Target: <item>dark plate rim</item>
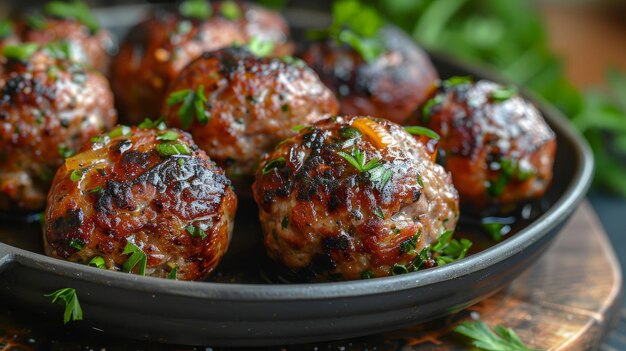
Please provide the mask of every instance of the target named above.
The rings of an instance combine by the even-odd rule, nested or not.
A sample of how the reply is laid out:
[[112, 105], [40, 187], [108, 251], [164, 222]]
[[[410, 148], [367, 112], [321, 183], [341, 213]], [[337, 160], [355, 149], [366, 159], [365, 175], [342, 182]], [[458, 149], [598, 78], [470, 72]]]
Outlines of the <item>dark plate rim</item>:
[[[422, 271], [395, 276], [353, 281], [299, 284], [252, 284], [176, 281], [159, 278], [140, 276], [105, 270], [48, 257], [44, 255], [0, 243], [0, 271], [12, 264], [19, 264], [57, 275], [87, 282], [140, 292], [156, 293], [191, 298], [237, 301], [312, 300], [335, 298], [345, 298], [381, 294], [391, 291], [399, 291], [413, 289], [450, 280], [478, 272], [518, 254], [547, 235], [567, 218], [584, 198], [591, 183], [594, 166], [593, 156], [587, 143], [560, 112], [531, 93], [522, 88], [522, 94], [538, 106], [551, 126], [558, 130], [557, 135], [571, 143], [578, 164], [569, 183], [561, 196], [546, 212], [525, 228], [510, 238], [482, 251], [450, 264]], [[469, 65], [439, 53], [431, 53], [437, 60], [463, 69], [478, 77], [484, 77], [502, 83], [507, 81], [490, 71], [474, 65]]]

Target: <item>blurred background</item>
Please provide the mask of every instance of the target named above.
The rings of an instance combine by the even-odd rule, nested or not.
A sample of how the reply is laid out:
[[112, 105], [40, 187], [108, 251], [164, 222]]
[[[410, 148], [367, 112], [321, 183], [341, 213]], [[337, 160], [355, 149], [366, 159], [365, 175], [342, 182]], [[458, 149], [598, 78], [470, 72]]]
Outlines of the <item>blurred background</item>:
[[[560, 109], [586, 138], [592, 147], [596, 158], [596, 178], [589, 198], [613, 243], [624, 269], [626, 262], [626, 224], [619, 218], [626, 215], [626, 1], [620, 0], [362, 0], [378, 9], [381, 15], [402, 28], [427, 49], [446, 53], [467, 61], [490, 68], [516, 83], [528, 88]], [[275, 8], [296, 7], [329, 12], [331, 1], [277, 0], [259, 0], [263, 5]], [[5, 14], [45, 2], [30, 0], [0, 2], [0, 13]], [[626, 340], [612, 334], [603, 350], [626, 350]], [[87, 2], [94, 6], [141, 4], [147, 1], [97, 0]], [[626, 334], [626, 324], [617, 327]]]

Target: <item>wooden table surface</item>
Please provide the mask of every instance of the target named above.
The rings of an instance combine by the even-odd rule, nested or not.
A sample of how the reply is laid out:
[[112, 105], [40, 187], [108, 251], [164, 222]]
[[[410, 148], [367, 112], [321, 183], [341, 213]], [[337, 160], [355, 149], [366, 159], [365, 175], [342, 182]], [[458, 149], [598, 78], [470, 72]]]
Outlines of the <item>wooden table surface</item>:
[[[281, 347], [276, 350], [395, 350], [467, 350], [468, 346], [463, 339], [451, 332], [452, 328], [461, 321], [477, 318], [491, 326], [498, 324], [513, 328], [530, 347], [549, 350], [584, 350], [597, 349], [606, 333], [620, 317], [622, 277], [620, 268], [613, 250], [591, 207], [586, 201], [575, 213], [547, 253], [525, 273], [501, 292], [463, 312], [438, 320], [395, 332], [348, 340], [317, 344]], [[104, 334], [86, 331], [76, 328], [60, 326], [57, 320], [47, 321], [22, 311], [12, 310], [5, 300], [0, 305], [0, 350], [38, 350], [45, 349], [62, 350], [207, 350], [205, 347], [170, 346], [107, 338]]]

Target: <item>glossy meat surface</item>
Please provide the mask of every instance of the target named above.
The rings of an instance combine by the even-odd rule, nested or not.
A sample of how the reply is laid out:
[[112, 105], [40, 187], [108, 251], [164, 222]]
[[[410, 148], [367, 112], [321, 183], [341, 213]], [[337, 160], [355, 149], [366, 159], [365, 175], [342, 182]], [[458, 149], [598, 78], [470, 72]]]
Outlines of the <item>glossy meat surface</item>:
[[25, 62], [12, 59], [2, 65], [0, 71], [0, 211], [13, 210], [24, 210], [29, 211], [41, 209], [45, 206], [46, 196], [55, 171], [62, 163], [65, 156], [76, 151], [92, 137], [113, 126], [116, 122], [116, 112], [113, 106], [113, 97], [106, 79], [98, 73], [54, 55], [47, 49], [40, 49]]
[[[193, 142], [190, 136], [182, 131], [119, 127], [85, 147], [82, 152], [68, 159], [56, 174], [48, 199], [45, 230], [45, 250], [48, 255], [75, 262], [88, 263], [97, 256], [102, 256], [107, 269], [120, 270], [131, 256], [123, 251], [130, 242], [147, 256], [145, 275], [166, 277], [175, 269], [176, 279], [195, 280], [206, 278], [217, 265], [227, 249], [232, 231], [237, 199], [227, 178]], [[173, 154], [162, 150], [163, 145], [175, 146], [182, 154]], [[131, 272], [138, 273], [139, 267], [135, 266]]]
[[[454, 228], [458, 219], [458, 195], [444, 169], [433, 162], [432, 141], [423, 142], [404, 131], [402, 127], [385, 120], [368, 117], [336, 117], [320, 121], [281, 144], [265, 157], [258, 170], [253, 188], [254, 198], [258, 205], [265, 246], [270, 257], [304, 277], [316, 280], [353, 279], [388, 276], [396, 264], [410, 265], [420, 250], [434, 242], [443, 232]], [[350, 156], [354, 158], [358, 168], [349, 160]]]
[[112, 65], [112, 83], [121, 112], [128, 123], [137, 123], [147, 117], [152, 118], [157, 116], [169, 84], [188, 63], [197, 58], [204, 52], [246, 43], [254, 36], [262, 40], [274, 41], [274, 53], [278, 55], [291, 54], [291, 45], [288, 40], [289, 31], [285, 20], [277, 13], [252, 5], [239, 5], [241, 13], [237, 19], [229, 19], [222, 14], [220, 1], [213, 5], [213, 15], [204, 20], [188, 18], [175, 11], [164, 9], [158, 9], [147, 19], [131, 29]]
[[430, 112], [423, 117], [426, 125], [441, 134], [440, 149], [446, 169], [451, 172], [454, 183], [460, 195], [461, 202], [475, 209], [479, 209], [494, 205], [505, 205], [541, 197], [551, 183], [556, 143], [556, 137], [539, 112], [533, 105], [506, 87], [487, 81], [480, 81], [476, 83], [451, 84], [444, 82], [441, 89], [433, 99]]
[[167, 91], [170, 97], [182, 91], [197, 92], [201, 87], [206, 101], [202, 103], [202, 120], [196, 115], [188, 126], [181, 117], [184, 101], [165, 103], [161, 115], [165, 117], [168, 125], [188, 129], [198, 144], [214, 160], [227, 171], [228, 176], [236, 183], [236, 190], [243, 193], [248, 192], [256, 167], [264, 152], [268, 152], [283, 139], [296, 134], [292, 128], [310, 124], [326, 116], [337, 113], [338, 103], [329, 89], [324, 86], [313, 71], [301, 63], [290, 63], [274, 58], [257, 58], [244, 49], [227, 48], [204, 54], [185, 68]]
[[340, 113], [347, 115], [372, 115], [387, 119], [397, 123], [403, 123], [425, 101], [435, 88], [438, 75], [428, 56], [409, 38], [398, 30], [387, 28], [380, 30], [387, 50], [372, 62], [366, 62], [357, 51], [347, 46], [340, 46], [331, 40], [311, 44], [306, 51], [301, 54], [302, 59], [319, 74], [323, 82], [333, 90], [340, 100]]
[[32, 20], [20, 24], [20, 37], [22, 42], [35, 42], [41, 44], [45, 44], [56, 41], [65, 41], [70, 44], [74, 58], [81, 63], [91, 66], [101, 72], [106, 73], [108, 69], [110, 58], [115, 49], [115, 43], [110, 33], [104, 29], [99, 29], [93, 33], [85, 24], [73, 19], [63, 19], [49, 16], [47, 17], [42, 17], [41, 22], [34, 25]]

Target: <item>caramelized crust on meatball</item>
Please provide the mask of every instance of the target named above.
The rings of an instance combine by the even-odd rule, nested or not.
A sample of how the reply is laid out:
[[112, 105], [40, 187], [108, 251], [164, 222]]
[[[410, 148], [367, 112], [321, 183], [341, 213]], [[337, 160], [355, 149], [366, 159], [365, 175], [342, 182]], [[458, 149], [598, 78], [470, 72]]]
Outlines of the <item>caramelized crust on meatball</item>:
[[217, 265], [227, 249], [232, 231], [237, 199], [227, 178], [193, 142], [189, 134], [171, 129], [140, 129], [121, 126], [106, 135], [97, 138], [77, 155], [67, 159], [56, 175], [49, 195], [44, 236], [46, 253], [51, 256], [75, 262], [87, 263], [99, 256], [107, 269], [142, 273], [142, 262], [128, 265], [133, 251], [146, 256], [145, 274], [158, 277], [174, 276], [182, 280], [205, 279]]
[[391, 275], [394, 265], [411, 265], [422, 249], [436, 241], [441, 234], [455, 227], [458, 217], [458, 195], [444, 169], [433, 162], [433, 150], [431, 141], [424, 142], [407, 133], [402, 127], [385, 120], [368, 117], [338, 117], [320, 121], [288, 139], [265, 157], [258, 170], [253, 188], [254, 198], [258, 205], [265, 246], [270, 257], [302, 276], [316, 280], [335, 279], [355, 279]]
[[387, 119], [397, 123], [402, 123], [425, 101], [435, 88], [438, 75], [427, 54], [417, 47], [415, 43], [403, 33], [393, 28], [383, 28], [380, 33], [387, 50], [372, 62], [366, 62], [358, 52], [346, 45], [338, 45], [333, 39], [311, 44], [300, 57], [319, 74], [323, 82], [333, 90], [340, 100], [340, 113], [350, 115], [372, 115]]
[[156, 116], [164, 99], [166, 90], [170, 83], [187, 64], [198, 57], [204, 52], [246, 43], [254, 36], [260, 39], [274, 42], [275, 55], [291, 54], [291, 45], [288, 40], [288, 27], [285, 20], [277, 13], [252, 5], [237, 5], [234, 14], [228, 11], [228, 16], [224, 15], [222, 2], [213, 4], [212, 15], [206, 19], [189, 18], [169, 9], [158, 9], [147, 19], [131, 29], [112, 65], [112, 83], [123, 117], [130, 123], [138, 123], [146, 117]]
[[0, 211], [13, 210], [36, 210], [44, 208], [46, 196], [54, 173], [68, 155], [76, 151], [92, 137], [112, 127], [116, 121], [116, 112], [113, 106], [113, 97], [106, 79], [98, 73], [71, 62], [57, 49], [50, 46], [40, 49], [23, 61], [10, 58], [0, 67]]
[[93, 30], [83, 23], [75, 19], [65, 19], [51, 16], [43, 17], [38, 21], [25, 21], [20, 26], [20, 37], [23, 42], [36, 42], [40, 44], [44, 44], [62, 40], [68, 42], [72, 50], [74, 58], [81, 63], [90, 66], [99, 71], [105, 73], [107, 72], [111, 56], [115, 49], [115, 43], [110, 33], [104, 29]]
[[456, 78], [442, 84], [441, 89], [426, 106], [424, 119], [427, 126], [441, 134], [440, 150], [445, 168], [451, 172], [454, 183], [460, 194], [461, 203], [475, 209], [481, 209], [493, 205], [505, 205], [541, 197], [547, 189], [551, 181], [556, 144], [555, 135], [536, 108], [532, 104], [521, 97], [511, 88], [505, 87], [489, 81], [467, 82]]
[[[320, 81], [316, 74], [302, 63], [290, 63], [274, 58], [257, 58], [244, 49], [228, 48], [204, 54], [185, 68], [171, 86], [168, 93], [169, 99], [164, 105], [161, 115], [165, 117], [168, 124], [189, 130], [200, 147], [208, 153], [210, 157], [226, 170], [229, 177], [237, 183], [237, 192], [247, 193], [256, 168], [264, 152], [268, 152], [283, 139], [296, 134], [292, 128], [312, 123], [338, 111], [338, 104], [334, 96]], [[200, 103], [200, 111], [195, 110], [195, 101]], [[190, 95], [193, 100], [187, 101]]]

